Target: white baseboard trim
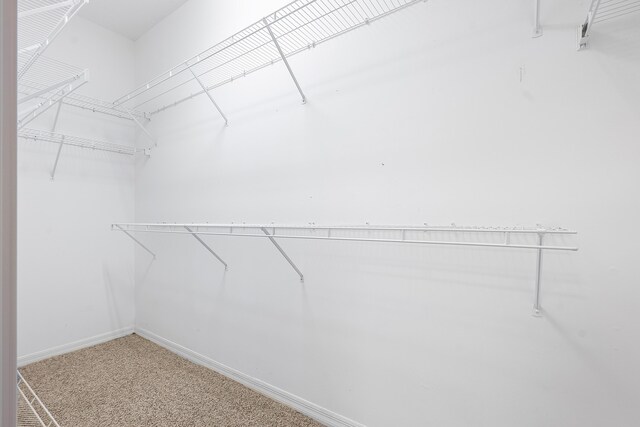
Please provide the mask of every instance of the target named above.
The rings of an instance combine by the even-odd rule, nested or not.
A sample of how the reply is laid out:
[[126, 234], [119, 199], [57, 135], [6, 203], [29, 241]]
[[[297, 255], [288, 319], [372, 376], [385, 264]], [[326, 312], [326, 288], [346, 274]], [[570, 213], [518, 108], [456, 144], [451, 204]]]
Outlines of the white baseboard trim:
[[269, 384], [245, 374], [173, 342], [163, 338], [147, 330], [136, 327], [135, 333], [186, 359], [215, 371], [302, 413], [315, 420], [329, 427], [366, 427], [363, 425], [319, 406]]
[[89, 347], [129, 335], [134, 333], [134, 327], [131, 326], [80, 340], [41, 351], [18, 357], [18, 367], [22, 367], [32, 363], [52, 357], [68, 353], [84, 348]]

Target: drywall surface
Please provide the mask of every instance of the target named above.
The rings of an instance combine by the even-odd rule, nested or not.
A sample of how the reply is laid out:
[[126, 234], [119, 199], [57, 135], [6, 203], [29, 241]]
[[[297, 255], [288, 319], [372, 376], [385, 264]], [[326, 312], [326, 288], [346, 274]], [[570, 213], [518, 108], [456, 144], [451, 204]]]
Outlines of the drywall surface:
[[[532, 2], [459, 0], [424, 3], [292, 58], [290, 63], [310, 101], [304, 106], [282, 62], [212, 92], [230, 120], [228, 128], [204, 95], [155, 116], [149, 125], [159, 142], [150, 159], [139, 158], [136, 169], [136, 220], [140, 222], [224, 222], [318, 224], [445, 224], [498, 226], [543, 224], [578, 229], [579, 253], [545, 253], [542, 290], [543, 318], [532, 317], [535, 251], [506, 249], [428, 247], [342, 242], [281, 241], [283, 247], [306, 275], [304, 284], [268, 240], [205, 237], [230, 267], [228, 271], [189, 235], [140, 234], [140, 239], [158, 254], [156, 261], [139, 248], [136, 253], [136, 324], [149, 332], [367, 426], [636, 426], [640, 421], [640, 323], [640, 266], [637, 261], [639, 202], [637, 194], [640, 121], [640, 35], [633, 21], [608, 22], [593, 33], [591, 49], [576, 53], [576, 29], [586, 13], [587, 1], [546, 4], [542, 17], [544, 36], [533, 40]], [[279, 1], [217, 2], [192, 0], [136, 42], [136, 69], [138, 85], [281, 6]]]
[[[133, 250], [125, 238], [109, 231], [112, 221], [133, 219], [134, 201], [134, 158], [126, 156], [66, 146], [62, 150], [54, 181], [50, 177], [58, 148], [56, 144], [19, 140], [19, 158], [18, 295], [18, 355], [22, 357], [57, 347], [103, 335], [132, 325], [134, 321], [133, 288]], [[111, 100], [119, 93], [132, 88], [134, 72], [134, 47], [132, 42], [80, 18], [76, 17], [47, 50], [45, 55], [90, 70], [91, 81], [78, 90], [81, 94]], [[63, 105], [58, 121], [57, 131], [75, 136], [94, 138], [125, 145], [134, 143], [135, 131], [131, 122]], [[51, 131], [55, 115], [55, 107], [29, 126]]]

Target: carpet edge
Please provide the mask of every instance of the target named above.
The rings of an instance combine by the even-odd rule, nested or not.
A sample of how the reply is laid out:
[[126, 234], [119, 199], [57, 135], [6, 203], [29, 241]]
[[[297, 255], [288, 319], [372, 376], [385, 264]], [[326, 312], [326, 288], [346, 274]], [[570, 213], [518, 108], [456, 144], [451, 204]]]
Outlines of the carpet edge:
[[18, 357], [17, 363], [19, 368], [23, 367], [30, 364], [53, 357], [79, 350], [85, 348], [90, 347], [132, 334], [136, 331], [133, 326], [122, 328], [108, 332], [50, 348]]
[[243, 373], [171, 341], [143, 328], [135, 327], [134, 332], [144, 338], [192, 362], [205, 367], [240, 383], [313, 419], [330, 427], [366, 427], [366, 426], [322, 407], [258, 379]]

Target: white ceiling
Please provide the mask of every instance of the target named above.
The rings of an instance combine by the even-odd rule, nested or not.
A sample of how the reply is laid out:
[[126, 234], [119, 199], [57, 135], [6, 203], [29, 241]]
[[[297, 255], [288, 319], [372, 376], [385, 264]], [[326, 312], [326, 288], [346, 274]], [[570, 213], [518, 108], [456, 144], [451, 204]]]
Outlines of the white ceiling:
[[184, 4], [188, 0], [89, 0], [91, 1], [80, 10], [79, 15], [101, 26], [123, 35], [128, 38], [135, 41], [141, 36], [164, 18]]

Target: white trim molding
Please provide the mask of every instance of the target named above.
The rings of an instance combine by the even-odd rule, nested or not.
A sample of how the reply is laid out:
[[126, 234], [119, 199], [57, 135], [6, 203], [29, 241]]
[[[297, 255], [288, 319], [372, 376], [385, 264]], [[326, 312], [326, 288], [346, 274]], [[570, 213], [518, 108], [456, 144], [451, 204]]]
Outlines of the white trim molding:
[[147, 330], [136, 327], [135, 333], [176, 354], [192, 362], [213, 370], [250, 388], [264, 395], [296, 410], [301, 413], [329, 427], [365, 427], [364, 425], [333, 412], [258, 379], [250, 376], [209, 358]]
[[68, 353], [107, 342], [122, 337], [133, 334], [134, 330], [133, 326], [123, 328], [73, 342], [54, 347], [44, 350], [18, 357], [18, 367], [20, 367], [56, 356]]

